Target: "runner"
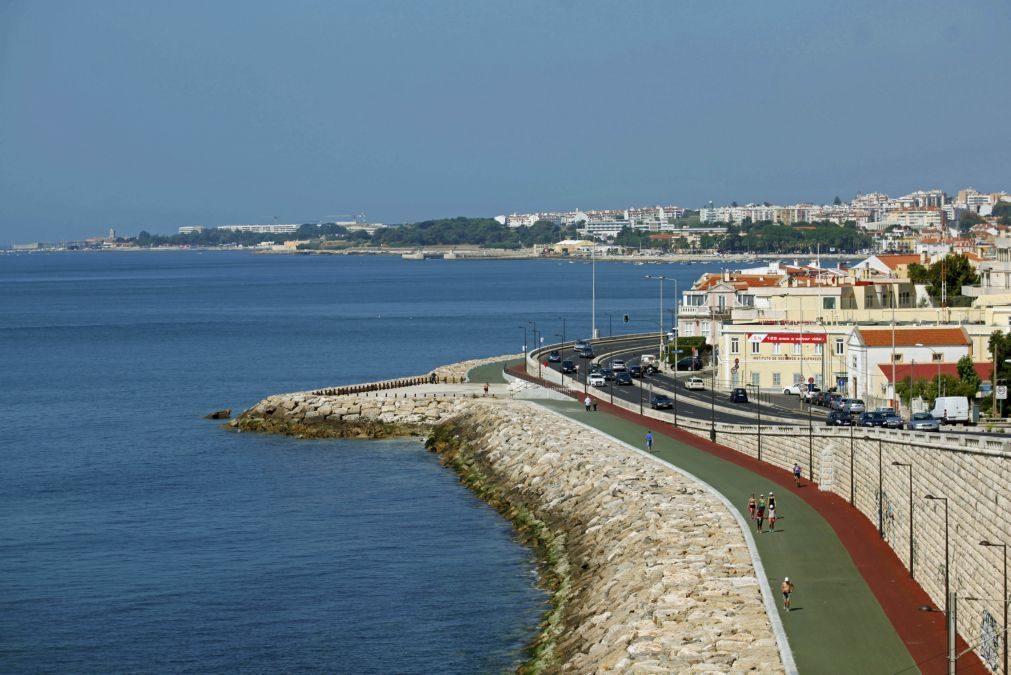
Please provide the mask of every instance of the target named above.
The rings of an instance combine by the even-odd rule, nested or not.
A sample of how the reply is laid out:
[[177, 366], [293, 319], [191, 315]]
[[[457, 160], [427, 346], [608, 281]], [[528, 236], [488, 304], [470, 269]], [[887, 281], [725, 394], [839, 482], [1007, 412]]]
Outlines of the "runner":
[[793, 473], [795, 480], [795, 486], [799, 487], [801, 474], [801, 468], [799, 464], [795, 463], [793, 469]]
[[756, 504], [756, 500], [755, 495], [756, 494], [752, 493], [748, 500], [748, 504], [747, 505], [750, 519], [755, 519]]
[[774, 504], [772, 501], [771, 496], [768, 509], [769, 532], [775, 532], [776, 512]]
[[653, 438], [652, 434], [650, 430], [648, 430], [645, 438], [646, 438], [647, 451], [651, 451], [652, 446], [653, 442]]
[[791, 595], [794, 590], [794, 584], [790, 581], [788, 577], [785, 577], [781, 585], [781, 589], [783, 596], [784, 610], [789, 612], [790, 610]]
[[766, 503], [764, 492], [759, 498], [757, 505], [756, 514], [755, 518], [756, 522], [757, 532], [762, 533], [765, 515]]

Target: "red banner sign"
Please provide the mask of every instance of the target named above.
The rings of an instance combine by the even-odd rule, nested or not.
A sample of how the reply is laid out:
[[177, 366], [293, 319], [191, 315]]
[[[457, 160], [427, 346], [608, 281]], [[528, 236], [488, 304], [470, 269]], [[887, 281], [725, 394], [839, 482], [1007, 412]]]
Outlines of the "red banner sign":
[[754, 333], [748, 334], [748, 342], [771, 343], [801, 343], [822, 344], [827, 342], [827, 335], [824, 333], [796, 333]]

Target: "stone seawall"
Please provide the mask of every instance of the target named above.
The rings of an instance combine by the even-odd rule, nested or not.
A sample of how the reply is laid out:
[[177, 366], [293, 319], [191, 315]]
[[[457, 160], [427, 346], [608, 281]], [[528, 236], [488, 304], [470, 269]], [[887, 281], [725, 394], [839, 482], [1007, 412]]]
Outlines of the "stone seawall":
[[325, 396], [298, 394], [267, 398], [230, 423], [233, 428], [320, 437], [379, 436], [404, 433], [431, 434], [429, 445], [478, 492], [506, 514], [540, 546], [553, 596], [553, 609], [546, 617], [528, 669], [573, 672], [674, 672], [785, 671], [741, 526], [724, 504], [704, 487], [626, 445], [527, 402], [478, 398]]

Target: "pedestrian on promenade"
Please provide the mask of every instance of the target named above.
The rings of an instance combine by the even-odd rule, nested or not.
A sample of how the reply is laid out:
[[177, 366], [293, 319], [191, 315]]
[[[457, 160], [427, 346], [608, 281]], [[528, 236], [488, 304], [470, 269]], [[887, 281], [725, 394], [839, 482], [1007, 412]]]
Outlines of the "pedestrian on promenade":
[[586, 411], [588, 412], [591, 410], [592, 400], [588, 395], [584, 400], [584, 403]]
[[766, 502], [764, 492], [759, 498], [756, 509], [756, 526], [759, 533], [762, 532], [765, 516]]
[[785, 577], [781, 585], [781, 589], [783, 596], [784, 610], [790, 612], [791, 595], [794, 590], [794, 584], [790, 581], [788, 577]]
[[776, 514], [776, 510], [774, 504], [770, 497], [770, 501], [768, 509], [769, 532], [775, 532], [775, 523], [777, 518]]
[[647, 451], [651, 451], [653, 443], [653, 437], [651, 431], [652, 430], [648, 430], [646, 436], [646, 441]]
[[592, 402], [592, 409], [595, 413], [597, 410], [597, 401], [595, 398]]
[[799, 464], [795, 463], [793, 469], [793, 473], [795, 480], [795, 486], [799, 487], [801, 474], [801, 468]]
[[756, 514], [756, 498], [754, 493], [752, 493], [748, 500], [747, 509], [748, 507], [749, 517], [750, 519], [754, 519]]
[[487, 396], [489, 391], [489, 384], [487, 383], [485, 383], [483, 387], [484, 395]]
[[[768, 510], [771, 511], [776, 508], [776, 499], [774, 493], [770, 492], [768, 498], [767, 502]], [[769, 516], [771, 517], [771, 512]]]

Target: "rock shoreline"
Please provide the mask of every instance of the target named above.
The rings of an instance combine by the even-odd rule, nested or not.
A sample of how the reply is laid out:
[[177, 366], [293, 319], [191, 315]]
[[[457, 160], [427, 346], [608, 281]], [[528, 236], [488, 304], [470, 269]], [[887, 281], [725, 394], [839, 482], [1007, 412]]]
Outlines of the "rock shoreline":
[[737, 522], [721, 501], [706, 489], [619, 442], [527, 402], [484, 398], [321, 396], [306, 393], [269, 397], [227, 424], [230, 428], [313, 437], [386, 437], [396, 435], [428, 435], [427, 446], [472, 489], [513, 521], [521, 538], [534, 547], [544, 565], [542, 580], [552, 593], [552, 608], [546, 615], [523, 672], [784, 672], [783, 666], [746, 542]]

